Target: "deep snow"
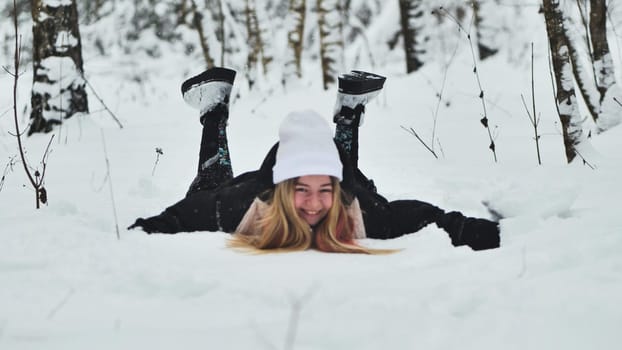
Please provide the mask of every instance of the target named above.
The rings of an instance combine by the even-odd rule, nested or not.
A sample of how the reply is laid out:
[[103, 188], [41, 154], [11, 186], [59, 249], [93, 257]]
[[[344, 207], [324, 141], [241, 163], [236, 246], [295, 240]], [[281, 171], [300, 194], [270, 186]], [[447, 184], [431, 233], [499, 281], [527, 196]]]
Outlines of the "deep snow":
[[[538, 166], [532, 132], [519, 95], [531, 96], [529, 58], [499, 56], [479, 66], [491, 124], [495, 133], [499, 162], [493, 161], [486, 132], [479, 122], [482, 112], [467, 44], [463, 40], [458, 54], [449, 67], [438, 114], [436, 150], [443, 155], [437, 160], [401, 126], [412, 127], [428, 142], [445, 68], [441, 65], [427, 64], [420, 72], [406, 77], [394, 61], [373, 71], [389, 76], [384, 91], [369, 105], [361, 133], [360, 166], [388, 199], [415, 198], [473, 216], [491, 217], [482, 201], [501, 213], [501, 248], [482, 252], [452, 247], [446, 234], [432, 225], [412, 235], [389, 241], [363, 240], [367, 246], [404, 249], [390, 256], [335, 255], [316, 252], [249, 256], [225, 248], [227, 233], [152, 235], [124, 230], [136, 217], [154, 215], [182, 197], [195, 173], [200, 136], [199, 113], [184, 104], [178, 88], [186, 76], [201, 72], [182, 56], [172, 55], [137, 65], [96, 57], [85, 60], [90, 82], [126, 127], [120, 130], [92, 95], [90, 101], [91, 115], [70, 118], [53, 141], [46, 178], [49, 204], [35, 211], [34, 196], [19, 163], [7, 173], [0, 197], [0, 349], [194, 349], [217, 348], [297, 349], [611, 349], [622, 343], [622, 254], [622, 220], [619, 215], [622, 127], [592, 137], [592, 150], [584, 155], [595, 170], [581, 163], [565, 164], [559, 125], [552, 102], [544, 42], [536, 46], [536, 97], [541, 120], [543, 166]], [[322, 91], [319, 82], [308, 79], [286, 93], [278, 85], [260, 92], [247, 93], [241, 73], [236, 82], [228, 132], [234, 174], [256, 169], [277, 136], [278, 124], [289, 110], [313, 107], [330, 120], [335, 97], [334, 91]], [[11, 114], [0, 115], [0, 171], [17, 152]], [[31, 164], [37, 163], [51, 135], [38, 135], [25, 139]], [[31, 77], [26, 73], [20, 81], [20, 109], [28, 100]], [[112, 182], [121, 240], [117, 240], [108, 180]], [[11, 107], [10, 93], [0, 96], [0, 114]], [[146, 71], [142, 86], [122, 77]], [[5, 74], [0, 77], [0, 91], [10, 91], [12, 80]], [[103, 148], [104, 138], [111, 167], [108, 178]], [[319, 76], [309, 64], [305, 76]], [[163, 151], [154, 170], [157, 147]], [[27, 124], [27, 116], [20, 116], [21, 125]]]

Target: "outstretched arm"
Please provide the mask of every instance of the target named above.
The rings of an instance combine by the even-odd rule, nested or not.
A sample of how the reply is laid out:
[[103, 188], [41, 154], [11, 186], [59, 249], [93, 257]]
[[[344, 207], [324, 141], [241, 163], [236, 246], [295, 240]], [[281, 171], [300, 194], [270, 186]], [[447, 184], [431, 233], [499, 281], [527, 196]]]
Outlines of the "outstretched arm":
[[358, 198], [362, 209], [368, 238], [386, 239], [390, 239], [418, 231], [429, 224], [436, 222], [438, 217], [444, 215], [444, 210], [425, 202], [414, 200], [398, 200], [389, 202], [383, 197], [375, 193], [364, 191], [363, 193], [359, 192]]
[[246, 211], [250, 206], [255, 197], [272, 187], [272, 167], [275, 161], [277, 145], [274, 145], [268, 153], [259, 170], [244, 173], [215, 189], [196, 192], [174, 204], [158, 215], [147, 218], [139, 218], [127, 229], [139, 228], [148, 233], [171, 233], [201, 231], [214, 231], [233, 232], [236, 228]]
[[432, 223], [446, 231], [451, 239], [452, 245], [457, 246], [467, 245], [474, 250], [480, 250], [496, 248], [500, 245], [499, 227], [497, 222], [479, 218], [466, 217], [462, 213], [454, 211], [447, 213], [443, 210], [431, 204], [415, 200], [400, 200], [389, 202], [378, 194], [362, 191], [358, 196], [362, 209], [368, 238], [388, 239], [399, 237], [403, 235], [415, 232]]
[[176, 218], [177, 217], [166, 215], [164, 211], [162, 214], [155, 216], [147, 218], [139, 218], [131, 225], [127, 229], [131, 229], [140, 228], [145, 232], [149, 234], [154, 233], [176, 233], [184, 231]]
[[218, 226], [216, 221], [215, 204], [216, 199], [215, 193], [207, 191], [201, 191], [183, 199], [168, 208], [158, 215], [147, 218], [138, 218], [128, 229], [140, 228], [147, 233], [167, 233], [171, 234], [181, 232], [202, 231], [218, 231]]

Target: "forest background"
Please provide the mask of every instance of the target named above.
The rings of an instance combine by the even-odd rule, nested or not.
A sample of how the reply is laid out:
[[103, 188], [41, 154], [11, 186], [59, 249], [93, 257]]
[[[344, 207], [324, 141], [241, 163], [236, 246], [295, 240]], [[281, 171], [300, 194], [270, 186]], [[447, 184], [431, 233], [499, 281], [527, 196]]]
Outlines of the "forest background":
[[[621, 155], [620, 31], [622, 6], [615, 1], [406, 1], [110, 0], [106, 1], [24, 0], [2, 5], [0, 107], [0, 346], [12, 349], [52, 349], [227, 346], [237, 348], [414, 348], [610, 348], [620, 343], [622, 277], [622, 221], [619, 217]], [[237, 69], [228, 130], [234, 174], [256, 169], [276, 138], [279, 121], [292, 109], [314, 108], [331, 120], [338, 74], [356, 68], [388, 76], [384, 92], [369, 105], [361, 133], [360, 166], [389, 199], [416, 198], [471, 215], [501, 220], [502, 248], [484, 252], [452, 247], [445, 233], [433, 226], [393, 241], [364, 240], [364, 245], [405, 249], [389, 257], [340, 256], [310, 252], [284, 255], [246, 256], [225, 249], [225, 233], [201, 233], [164, 236], [124, 230], [136, 217], [153, 215], [182, 197], [194, 175], [200, 134], [197, 112], [185, 105], [180, 95], [180, 82], [214, 65]], [[15, 64], [15, 12], [17, 21], [19, 64]]]

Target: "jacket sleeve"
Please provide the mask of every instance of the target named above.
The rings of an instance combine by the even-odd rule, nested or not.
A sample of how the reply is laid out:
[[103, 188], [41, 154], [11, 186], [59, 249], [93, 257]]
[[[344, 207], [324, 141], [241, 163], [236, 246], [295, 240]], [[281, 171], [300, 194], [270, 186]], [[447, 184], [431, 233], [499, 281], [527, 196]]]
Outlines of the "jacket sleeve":
[[405, 234], [412, 233], [417, 231], [431, 223], [436, 222], [438, 215], [443, 215], [443, 210], [431, 204], [425, 202], [414, 200], [398, 200], [389, 202], [378, 194], [372, 193], [368, 193], [360, 198], [368, 238], [389, 239], [399, 237]]
[[155, 232], [164, 233], [190, 232], [197, 231], [220, 231], [230, 233], [234, 232], [255, 198], [266, 189], [266, 185], [257, 180], [257, 172], [249, 172], [238, 177], [212, 191], [199, 191], [183, 199], [169, 207], [160, 214], [146, 219], [139, 219], [129, 228], [140, 227], [146, 232], [151, 233]]
[[364, 224], [364, 229], [368, 238], [383, 239], [389, 239], [415, 232], [432, 223], [436, 223], [438, 227], [444, 229], [449, 235], [454, 246], [467, 245], [475, 250], [480, 250], [500, 247], [500, 232], [498, 223], [486, 219], [466, 217], [461, 213], [457, 212], [446, 213], [440, 208], [428, 203], [416, 200], [398, 200], [390, 202], [378, 193], [373, 181], [365, 176], [359, 169], [352, 166], [346, 153], [338, 147], [343, 167], [343, 180], [341, 184], [343, 189], [359, 201]]
[[169, 207], [158, 215], [147, 218], [139, 218], [127, 229], [139, 228], [148, 233], [171, 233], [201, 231], [211, 231], [234, 232], [246, 212], [256, 197], [272, 187], [272, 168], [275, 162], [277, 144], [275, 144], [267, 154], [259, 170], [245, 173], [238, 176], [212, 190], [196, 192]]
[[415, 200], [399, 200], [385, 203], [373, 196], [368, 195], [364, 211], [363, 209], [368, 238], [390, 239], [418, 231], [429, 224], [434, 223], [440, 228], [447, 232], [451, 240], [452, 245], [457, 246], [467, 245], [474, 250], [482, 250], [500, 247], [500, 230], [497, 222], [480, 218], [466, 217], [462, 213], [455, 211], [447, 213], [443, 210], [431, 204]]
[[148, 233], [171, 233], [199, 231], [218, 231], [218, 224], [216, 218], [216, 193], [209, 191], [201, 191], [195, 193], [190, 196], [183, 199], [166, 209], [158, 215], [147, 218], [139, 218], [127, 229], [139, 228]]

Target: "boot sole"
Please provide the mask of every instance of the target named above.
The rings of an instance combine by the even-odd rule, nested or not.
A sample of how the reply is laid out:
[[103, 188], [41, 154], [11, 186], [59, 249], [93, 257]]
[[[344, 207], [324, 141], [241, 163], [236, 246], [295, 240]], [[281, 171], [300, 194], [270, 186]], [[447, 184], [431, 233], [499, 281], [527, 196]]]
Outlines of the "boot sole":
[[188, 79], [182, 83], [181, 88], [182, 95], [186, 94], [190, 90], [196, 87], [210, 82], [217, 81], [233, 84], [236, 75], [236, 71], [230, 69], [218, 67], [214, 67]]
[[346, 94], [359, 95], [381, 90], [386, 79], [385, 77], [376, 74], [354, 70], [351, 73], [343, 74], [338, 77], [339, 92]]

